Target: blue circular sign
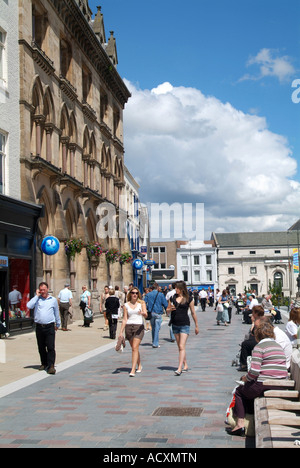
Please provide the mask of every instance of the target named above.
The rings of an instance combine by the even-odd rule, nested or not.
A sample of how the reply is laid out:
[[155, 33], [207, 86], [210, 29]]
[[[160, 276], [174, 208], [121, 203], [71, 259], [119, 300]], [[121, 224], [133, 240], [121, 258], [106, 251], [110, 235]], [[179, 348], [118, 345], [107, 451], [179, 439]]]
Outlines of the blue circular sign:
[[135, 259], [137, 260], [134, 260], [133, 264], [132, 264], [134, 269], [139, 270], [141, 270], [143, 267], [143, 261], [139, 259]]
[[50, 256], [56, 254], [58, 251], [60, 247], [60, 244], [57, 238], [53, 236], [48, 236], [44, 238], [41, 244], [41, 249], [43, 253]]

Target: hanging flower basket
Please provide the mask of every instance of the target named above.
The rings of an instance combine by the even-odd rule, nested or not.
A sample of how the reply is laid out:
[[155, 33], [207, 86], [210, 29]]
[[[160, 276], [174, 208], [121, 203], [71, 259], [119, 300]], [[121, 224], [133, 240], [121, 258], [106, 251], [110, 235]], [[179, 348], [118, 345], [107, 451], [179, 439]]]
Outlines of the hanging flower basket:
[[118, 262], [119, 260], [120, 254], [118, 250], [113, 248], [105, 252], [106, 258], [106, 260], [108, 264], [112, 264]]
[[77, 254], [80, 254], [84, 246], [84, 242], [79, 238], [75, 238], [65, 241], [65, 252], [68, 258], [69, 258], [74, 261], [76, 253]]
[[93, 241], [86, 244], [86, 252], [89, 259], [91, 259], [94, 257], [98, 258], [102, 255], [103, 251], [102, 247], [99, 242]]
[[119, 254], [119, 261], [121, 265], [128, 264], [132, 262], [133, 258], [131, 254], [132, 253], [126, 252]]

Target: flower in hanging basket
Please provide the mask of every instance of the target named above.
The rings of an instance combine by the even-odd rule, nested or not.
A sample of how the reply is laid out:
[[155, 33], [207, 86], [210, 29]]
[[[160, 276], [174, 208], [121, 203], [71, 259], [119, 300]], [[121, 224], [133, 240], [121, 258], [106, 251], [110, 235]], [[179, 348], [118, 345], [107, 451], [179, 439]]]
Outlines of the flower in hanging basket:
[[105, 252], [106, 258], [107, 263], [110, 263], [111, 264], [119, 261], [120, 254], [118, 250], [113, 248], [109, 250], [108, 250]]
[[96, 257], [99, 258], [103, 252], [103, 250], [101, 244], [95, 241], [92, 241], [87, 244], [86, 245], [86, 250], [88, 258], [91, 259], [92, 257]]
[[122, 253], [121, 253], [119, 257], [119, 261], [121, 265], [126, 264], [128, 264], [132, 262], [133, 258], [131, 254], [132, 253], [126, 252]]
[[75, 259], [75, 255], [78, 253], [82, 253], [81, 252], [84, 246], [84, 242], [79, 238], [75, 238], [65, 241], [65, 252], [68, 257], [69, 258], [73, 260]]

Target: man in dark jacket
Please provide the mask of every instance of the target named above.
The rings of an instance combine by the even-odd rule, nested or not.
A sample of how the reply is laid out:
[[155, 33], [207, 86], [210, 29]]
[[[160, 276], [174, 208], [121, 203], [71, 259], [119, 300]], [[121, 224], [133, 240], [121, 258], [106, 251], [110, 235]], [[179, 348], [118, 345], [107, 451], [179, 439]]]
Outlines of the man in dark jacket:
[[116, 338], [116, 334], [118, 319], [120, 304], [119, 297], [118, 299], [115, 295], [115, 290], [110, 288], [109, 293], [109, 297], [105, 300], [106, 318], [108, 319], [109, 325], [109, 330], [111, 340]]

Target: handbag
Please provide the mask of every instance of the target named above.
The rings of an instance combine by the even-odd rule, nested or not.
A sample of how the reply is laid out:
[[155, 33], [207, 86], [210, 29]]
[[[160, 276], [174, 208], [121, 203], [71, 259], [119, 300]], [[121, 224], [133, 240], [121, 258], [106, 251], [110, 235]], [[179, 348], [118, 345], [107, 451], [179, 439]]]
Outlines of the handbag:
[[115, 350], [120, 353], [122, 353], [126, 345], [125, 340], [126, 339], [122, 336], [119, 336], [117, 343], [115, 347]]
[[91, 308], [87, 306], [85, 307], [85, 311], [84, 315], [85, 321], [93, 322], [93, 312]]
[[223, 312], [224, 310], [223, 305], [222, 304], [218, 304], [217, 309], [216, 308], [217, 312]]
[[159, 291], [158, 291], [153, 304], [151, 310], [152, 311], [147, 310], [147, 315], [146, 320], [151, 320], [152, 316], [152, 312], [157, 298], [159, 293]]

